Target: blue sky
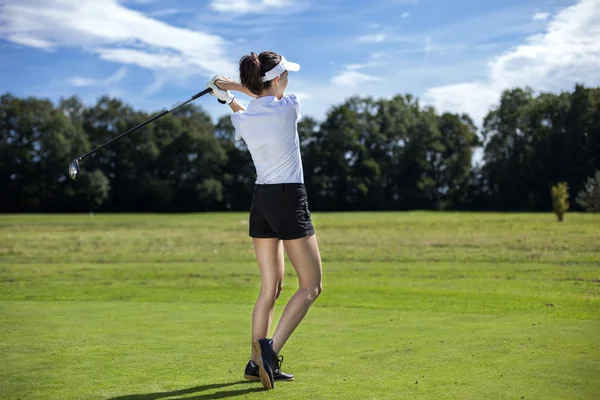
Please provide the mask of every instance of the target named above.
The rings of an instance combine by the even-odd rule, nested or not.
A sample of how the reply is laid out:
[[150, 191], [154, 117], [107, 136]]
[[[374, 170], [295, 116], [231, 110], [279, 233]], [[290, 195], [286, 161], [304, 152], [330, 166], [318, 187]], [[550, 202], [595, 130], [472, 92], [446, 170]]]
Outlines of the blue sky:
[[[476, 2], [439, 0], [196, 0], [2, 0], [0, 9], [0, 92], [10, 92], [18, 96], [39, 96], [56, 100], [62, 96], [78, 95], [88, 104], [105, 94], [118, 97], [137, 108], [155, 112], [165, 109], [203, 89], [207, 80], [217, 73], [237, 78], [237, 63], [243, 54], [272, 49], [301, 64], [301, 71], [290, 76], [289, 92], [298, 93], [303, 103], [304, 113], [322, 120], [331, 105], [339, 104], [352, 95], [382, 97], [409, 92], [441, 111], [467, 112], [478, 122], [506, 87], [530, 85], [539, 90], [570, 90], [577, 81], [593, 87], [600, 84], [600, 0], [480, 0]], [[228, 112], [210, 96], [195, 101], [216, 118]], [[240, 95], [241, 102], [246, 103], [251, 99]]]

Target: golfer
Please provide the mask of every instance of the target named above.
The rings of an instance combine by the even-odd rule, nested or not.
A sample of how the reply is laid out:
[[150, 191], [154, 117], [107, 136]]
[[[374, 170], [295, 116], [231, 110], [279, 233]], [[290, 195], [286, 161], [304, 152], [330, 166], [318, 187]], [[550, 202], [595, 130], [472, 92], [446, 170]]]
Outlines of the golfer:
[[[241, 58], [239, 66], [240, 82], [221, 76], [216, 76], [207, 83], [220, 102], [228, 104], [234, 113], [231, 118], [235, 131], [236, 140], [244, 140], [251, 155], [257, 174], [249, 218], [249, 235], [252, 239], [261, 276], [261, 289], [252, 314], [252, 354], [245, 371], [245, 378], [255, 380], [260, 379], [265, 388], [273, 389], [275, 380], [293, 380], [294, 376], [281, 371], [282, 357], [279, 353], [322, 290], [322, 264], [309, 209], [305, 188], [297, 124], [301, 119], [301, 109], [299, 99], [294, 95], [284, 93], [288, 83], [288, 71], [298, 71], [300, 66], [273, 52], [264, 52], [258, 55], [252, 53]], [[287, 304], [271, 339], [267, 337], [272, 323], [275, 302], [281, 293], [284, 274], [284, 248], [298, 276], [299, 288]], [[254, 98], [246, 109], [237, 102], [230, 91], [239, 91]]]

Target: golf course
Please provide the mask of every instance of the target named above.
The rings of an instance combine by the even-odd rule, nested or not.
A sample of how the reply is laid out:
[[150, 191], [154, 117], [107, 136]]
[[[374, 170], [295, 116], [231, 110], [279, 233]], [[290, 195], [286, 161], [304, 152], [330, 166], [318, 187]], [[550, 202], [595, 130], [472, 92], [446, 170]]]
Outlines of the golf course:
[[[323, 261], [323, 292], [282, 351], [284, 371], [295, 374], [293, 382], [276, 382], [275, 390], [265, 391], [260, 383], [244, 381], [243, 372], [250, 355], [251, 312], [260, 286], [260, 277], [248, 231], [248, 213], [150, 214], [42, 214], [0, 215], [0, 399], [61, 399], [148, 400], [249, 398], [317, 399], [600, 399], [600, 214], [568, 213], [560, 224], [552, 213], [445, 213], [439, 212], [313, 213], [313, 217]], [[283, 292], [276, 305], [275, 320], [281, 315], [282, 307], [297, 288], [296, 274], [287, 259]]]

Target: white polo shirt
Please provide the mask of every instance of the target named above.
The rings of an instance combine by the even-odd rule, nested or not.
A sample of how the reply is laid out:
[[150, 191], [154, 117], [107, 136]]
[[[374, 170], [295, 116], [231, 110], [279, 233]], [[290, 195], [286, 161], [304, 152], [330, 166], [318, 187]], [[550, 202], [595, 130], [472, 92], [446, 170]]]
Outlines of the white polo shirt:
[[299, 138], [297, 130], [297, 122], [301, 121], [300, 102], [294, 94], [283, 96], [280, 101], [274, 96], [266, 96], [252, 100], [245, 111], [238, 111], [232, 115], [231, 120], [236, 132], [236, 140], [244, 139], [253, 160], [257, 175], [256, 184], [304, 183]]

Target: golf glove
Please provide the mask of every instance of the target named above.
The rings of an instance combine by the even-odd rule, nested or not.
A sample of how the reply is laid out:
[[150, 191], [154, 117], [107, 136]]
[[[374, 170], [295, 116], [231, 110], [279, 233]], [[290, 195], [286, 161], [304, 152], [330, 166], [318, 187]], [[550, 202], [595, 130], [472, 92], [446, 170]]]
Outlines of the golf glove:
[[230, 104], [234, 99], [234, 95], [227, 90], [220, 89], [216, 86], [215, 81], [220, 77], [216, 74], [207, 84], [207, 88], [211, 88], [213, 90], [210, 94], [218, 98], [219, 102], [226, 104]]

